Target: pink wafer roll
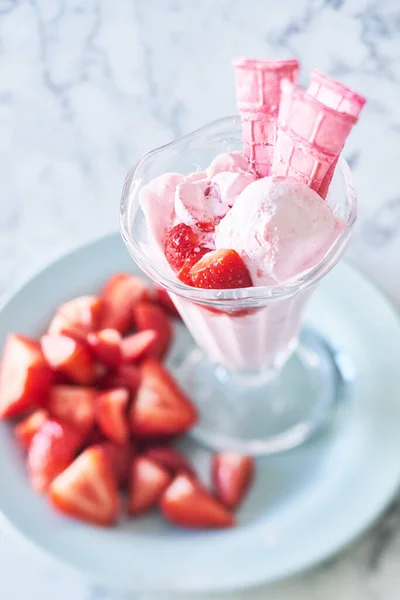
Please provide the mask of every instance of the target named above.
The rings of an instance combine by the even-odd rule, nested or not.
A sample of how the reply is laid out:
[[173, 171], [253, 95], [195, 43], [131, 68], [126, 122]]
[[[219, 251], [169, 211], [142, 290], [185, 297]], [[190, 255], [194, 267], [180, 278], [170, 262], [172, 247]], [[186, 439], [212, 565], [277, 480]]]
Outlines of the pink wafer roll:
[[[307, 93], [314, 97], [320, 102], [331, 108], [344, 113], [358, 117], [366, 101], [366, 99], [341, 83], [329, 77], [315, 69], [311, 74], [311, 81]], [[337, 162], [339, 157], [337, 157], [328, 170], [324, 178], [318, 191], [322, 198], [326, 198], [333, 177]]]
[[279, 176], [289, 176], [304, 183], [313, 190], [318, 191], [329, 168], [340, 153], [347, 137], [353, 125], [357, 120], [354, 116], [339, 112], [330, 108], [319, 102], [305, 91], [287, 80], [281, 83], [282, 92], [278, 120], [277, 138], [273, 157], [272, 174]]
[[298, 60], [274, 61], [266, 61], [247, 59], [239, 59], [234, 61], [236, 80], [237, 103], [242, 119], [243, 152], [260, 177], [269, 175], [273, 157], [273, 148], [276, 137], [276, 124], [279, 108], [281, 92], [281, 80], [286, 79], [293, 82], [297, 80], [299, 65]]

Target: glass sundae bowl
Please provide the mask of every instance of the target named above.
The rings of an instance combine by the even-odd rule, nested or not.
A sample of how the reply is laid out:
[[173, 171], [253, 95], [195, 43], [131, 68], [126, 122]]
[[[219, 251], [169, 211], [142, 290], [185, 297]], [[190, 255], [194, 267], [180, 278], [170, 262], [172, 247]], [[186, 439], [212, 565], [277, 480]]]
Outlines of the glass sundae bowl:
[[129, 173], [125, 182], [121, 204], [121, 232], [129, 251], [142, 270], [157, 284], [168, 291], [193, 339], [180, 352], [181, 359], [175, 370], [176, 377], [199, 408], [200, 421], [193, 433], [196, 439], [213, 450], [232, 450], [254, 455], [272, 454], [296, 447], [329, 422], [341, 397], [344, 382], [335, 349], [315, 331], [301, 329], [302, 316], [306, 305], [316, 285], [339, 261], [347, 245], [357, 215], [357, 203], [349, 168], [343, 159], [339, 160], [327, 199], [336, 217], [342, 220], [343, 226], [335, 242], [317, 265], [292, 280], [280, 285], [223, 290], [196, 288], [186, 285], [177, 279], [151, 235], [139, 201], [140, 189], [154, 178], [167, 172], [186, 174], [206, 168], [218, 154], [242, 149], [242, 131], [240, 117], [227, 117], [214, 122], [174, 142], [146, 154]]

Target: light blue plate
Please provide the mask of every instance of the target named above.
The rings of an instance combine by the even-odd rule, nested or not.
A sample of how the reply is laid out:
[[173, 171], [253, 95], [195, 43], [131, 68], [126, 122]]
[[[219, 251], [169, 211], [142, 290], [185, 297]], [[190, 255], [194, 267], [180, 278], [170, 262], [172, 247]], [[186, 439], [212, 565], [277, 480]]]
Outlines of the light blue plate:
[[[352, 400], [344, 405], [331, 429], [320, 438], [291, 453], [258, 461], [256, 483], [239, 514], [239, 527], [223, 532], [186, 532], [169, 526], [156, 516], [122, 522], [118, 528], [106, 530], [93, 527], [62, 517], [49, 508], [45, 499], [34, 494], [28, 486], [22, 454], [14, 440], [11, 424], [0, 423], [0, 510], [9, 529], [52, 557], [74, 568], [93, 581], [118, 588], [148, 592], [220, 591], [270, 582], [307, 568], [335, 553], [367, 528], [378, 516], [393, 496], [400, 480], [400, 403], [399, 399], [400, 327], [394, 310], [373, 286], [343, 263], [322, 281], [309, 306], [306, 321], [327, 335], [335, 345], [351, 357], [356, 371]], [[119, 270], [137, 271], [117, 234], [82, 247], [49, 266], [18, 291], [5, 305], [0, 313], [0, 345], [11, 330], [38, 336], [44, 329], [53, 311], [60, 303], [73, 296], [97, 291], [108, 276]], [[208, 454], [188, 443], [188, 448], [203, 471], [207, 471]]]

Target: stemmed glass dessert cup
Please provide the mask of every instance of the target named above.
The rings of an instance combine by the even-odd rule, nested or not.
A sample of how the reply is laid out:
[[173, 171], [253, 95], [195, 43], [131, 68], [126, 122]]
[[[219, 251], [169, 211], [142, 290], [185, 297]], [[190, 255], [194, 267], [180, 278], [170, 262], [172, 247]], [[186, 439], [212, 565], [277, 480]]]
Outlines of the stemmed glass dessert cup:
[[140, 189], [156, 177], [167, 172], [189, 173], [207, 168], [217, 154], [241, 149], [241, 122], [239, 117], [227, 117], [211, 123], [171, 143], [147, 153], [129, 173], [124, 185], [121, 203], [121, 232], [129, 251], [142, 270], [155, 282], [168, 291], [192, 337], [179, 352], [180, 360], [174, 367], [176, 377], [198, 407], [200, 420], [193, 433], [196, 439], [212, 450], [231, 450], [258, 456], [272, 454], [296, 447], [329, 423], [341, 398], [345, 381], [336, 350], [317, 331], [300, 328], [304, 309], [316, 285], [338, 262], [347, 246], [357, 213], [357, 202], [349, 168], [343, 159], [339, 161], [327, 200], [336, 216], [342, 220], [343, 226], [335, 242], [320, 262], [310, 270], [281, 285], [222, 290], [201, 289], [188, 286], [177, 279], [151, 236], [139, 200]]

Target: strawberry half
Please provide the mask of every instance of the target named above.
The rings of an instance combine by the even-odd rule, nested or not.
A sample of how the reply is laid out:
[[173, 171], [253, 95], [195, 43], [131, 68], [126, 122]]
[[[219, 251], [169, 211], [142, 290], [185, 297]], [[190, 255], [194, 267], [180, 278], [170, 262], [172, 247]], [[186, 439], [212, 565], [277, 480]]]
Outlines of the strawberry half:
[[182, 472], [193, 477], [197, 477], [193, 467], [187, 459], [180, 452], [173, 448], [168, 446], [154, 446], [149, 448], [145, 452], [145, 456], [168, 471], [173, 476], [174, 476]]
[[160, 505], [163, 516], [169, 521], [182, 527], [191, 528], [225, 528], [233, 526], [235, 521], [234, 516], [213, 497], [210, 493], [188, 476], [184, 474], [180, 474], [173, 481], [164, 493], [161, 499]]
[[106, 283], [103, 289], [101, 296], [103, 304], [103, 310], [101, 322], [101, 329], [107, 329], [111, 328], [123, 333], [131, 326], [132, 316], [132, 306], [139, 301], [150, 301], [150, 294], [146, 282], [135, 276], [123, 273], [119, 273], [111, 277]]
[[129, 513], [133, 515], [138, 515], [154, 507], [157, 503], [170, 482], [170, 477], [167, 471], [157, 464], [145, 457], [141, 456], [134, 459], [132, 466], [129, 495]]
[[122, 339], [120, 333], [114, 329], [105, 329], [95, 332], [89, 333], [87, 337], [87, 341], [91, 353], [95, 359], [112, 369], [118, 367], [122, 361], [122, 350], [121, 345]]
[[123, 388], [115, 388], [117, 389], [108, 390], [99, 394], [96, 400], [96, 420], [101, 430], [113, 443], [122, 444], [126, 442], [129, 436], [129, 429], [127, 417], [127, 410], [129, 399], [129, 393], [127, 389]]
[[95, 404], [96, 391], [92, 388], [68, 385], [55, 385], [50, 390], [48, 401], [48, 410], [53, 417], [71, 425], [85, 436], [94, 425]]
[[252, 457], [233, 452], [222, 452], [213, 456], [212, 464], [212, 478], [216, 497], [228, 508], [235, 509], [242, 501], [251, 484], [254, 474], [254, 460]]
[[45, 404], [52, 377], [52, 373], [47, 364], [38, 343], [28, 337], [12, 334], [7, 337], [3, 352], [0, 370], [0, 419], [21, 415], [27, 410]]
[[137, 328], [140, 331], [148, 330], [150, 329], [156, 332], [157, 336], [146, 352], [146, 357], [162, 358], [166, 353], [170, 345], [172, 338], [172, 327], [168, 317], [162, 309], [156, 305], [150, 303], [138, 302], [133, 306], [133, 318]]
[[102, 449], [98, 447], [90, 447], [81, 454], [71, 465], [52, 482], [49, 491], [49, 499], [55, 508], [65, 514], [93, 524], [105, 526], [114, 524], [119, 514], [119, 504], [117, 484], [108, 459]]
[[111, 442], [102, 442], [99, 446], [101, 447], [109, 460], [114, 474], [119, 487], [124, 488], [127, 486], [129, 478], [133, 454], [134, 452], [134, 447], [131, 443], [119, 444], [115, 444]]
[[29, 449], [31, 442], [34, 436], [39, 430], [44, 423], [48, 418], [48, 412], [42, 408], [41, 410], [37, 410], [26, 418], [15, 427], [15, 435], [17, 439], [21, 445], [25, 450]]
[[136, 362], [149, 355], [157, 343], [158, 337], [158, 333], [152, 329], [143, 330], [126, 337], [122, 339], [122, 354], [124, 362]]
[[179, 271], [187, 261], [191, 265], [195, 264], [208, 250], [202, 246], [201, 237], [196, 231], [186, 224], [182, 223], [175, 226], [167, 233], [164, 250], [167, 261], [175, 272]]
[[242, 259], [235, 250], [227, 250], [221, 249], [207, 254], [196, 263], [190, 270], [191, 285], [198, 288], [215, 289], [232, 289], [249, 287], [253, 286], [250, 274]]
[[46, 420], [32, 439], [27, 456], [27, 464], [30, 482], [34, 490], [38, 492], [42, 492], [46, 490], [53, 479], [59, 475], [63, 470], [67, 468], [72, 461], [82, 439], [81, 434], [68, 424], [53, 419], [51, 420]]
[[140, 437], [155, 437], [172, 436], [183, 433], [192, 427], [198, 418], [196, 409], [189, 399], [170, 374], [156, 359], [147, 359], [141, 365], [141, 383], [131, 410], [130, 417], [131, 428], [132, 432]]
[[95, 296], [81, 296], [65, 303], [58, 308], [49, 326], [48, 331], [49, 334], [56, 334], [67, 335], [77, 339], [84, 339], [87, 334], [97, 329], [101, 313], [101, 300]]
[[82, 385], [89, 385], [95, 382], [97, 376], [94, 362], [87, 349], [82, 343], [70, 337], [63, 335], [46, 335], [41, 338], [41, 344], [42, 350], [47, 362], [51, 368], [66, 375], [75, 382]]
[[108, 374], [102, 379], [101, 384], [103, 388], [112, 388], [123, 387], [127, 388], [132, 395], [136, 393], [140, 385], [141, 377], [140, 370], [135, 365], [121, 365], [117, 371]]
[[171, 298], [167, 290], [161, 287], [156, 285], [154, 288], [154, 298], [157, 303], [170, 315], [174, 317], [180, 318], [180, 315]]

